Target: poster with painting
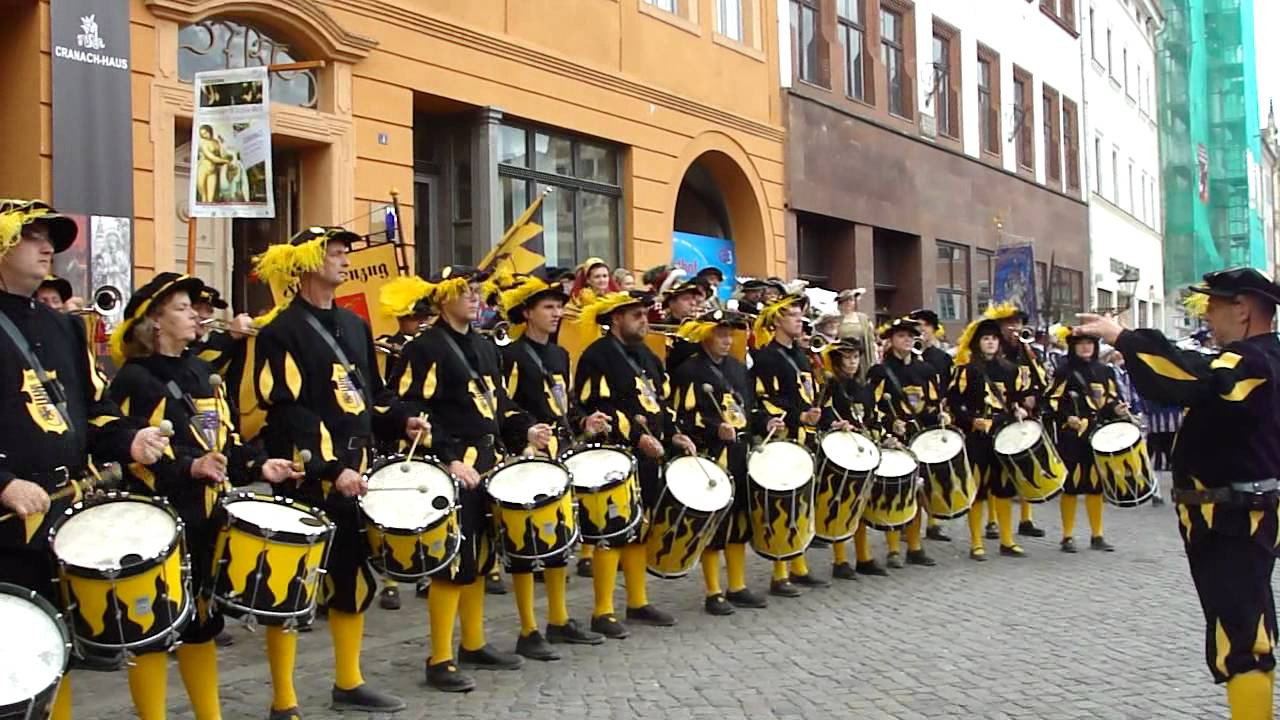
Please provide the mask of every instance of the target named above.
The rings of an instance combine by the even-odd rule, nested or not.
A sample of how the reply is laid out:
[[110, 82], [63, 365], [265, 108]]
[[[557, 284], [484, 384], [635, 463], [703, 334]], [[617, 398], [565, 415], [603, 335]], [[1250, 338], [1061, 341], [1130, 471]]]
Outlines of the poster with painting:
[[195, 90], [195, 112], [192, 129], [189, 201], [192, 217], [273, 218], [274, 214], [271, 151], [272, 147], [268, 72], [265, 66], [195, 73], [193, 82]]
[[1006, 244], [997, 248], [995, 259], [993, 298], [995, 302], [1014, 302], [1033, 319], [1038, 317], [1034, 252], [1034, 247], [1032, 243]]

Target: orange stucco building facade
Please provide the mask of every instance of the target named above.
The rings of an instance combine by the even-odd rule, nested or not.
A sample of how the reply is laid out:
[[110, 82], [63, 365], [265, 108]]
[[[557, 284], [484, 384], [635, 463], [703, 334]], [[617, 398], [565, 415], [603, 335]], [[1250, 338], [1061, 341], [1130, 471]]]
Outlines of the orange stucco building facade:
[[[322, 68], [272, 77], [272, 123], [277, 213], [274, 221], [200, 220], [197, 225], [198, 271], [215, 285], [241, 283], [246, 253], [310, 224], [344, 224], [368, 233], [394, 191], [399, 195], [402, 233], [417, 269], [475, 260], [543, 188], [554, 187], [542, 212], [548, 262], [569, 267], [588, 256], [603, 255], [624, 266], [642, 269], [671, 260], [673, 231], [686, 230], [733, 240], [740, 275], [787, 274], [776, 0], [744, 0], [740, 16], [719, 18], [714, 0], [129, 0], [133, 147], [133, 282], [184, 264], [193, 70], [288, 61], [325, 61]], [[0, 196], [51, 196], [53, 164], [49, 0], [0, 0], [0, 64], [9, 80], [9, 109], [1, 119]]]

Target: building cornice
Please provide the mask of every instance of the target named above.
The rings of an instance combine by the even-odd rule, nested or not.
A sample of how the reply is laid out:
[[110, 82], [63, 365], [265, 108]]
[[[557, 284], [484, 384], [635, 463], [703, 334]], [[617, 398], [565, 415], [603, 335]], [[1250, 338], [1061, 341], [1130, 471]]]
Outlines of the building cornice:
[[377, 44], [377, 40], [347, 31], [313, 0], [273, 0], [269, 3], [258, 0], [144, 0], [146, 7], [155, 17], [189, 25], [214, 16], [232, 17], [259, 22], [265, 25], [284, 29], [292, 41], [308, 43], [317, 54], [325, 59], [350, 63], [355, 63], [366, 57]]

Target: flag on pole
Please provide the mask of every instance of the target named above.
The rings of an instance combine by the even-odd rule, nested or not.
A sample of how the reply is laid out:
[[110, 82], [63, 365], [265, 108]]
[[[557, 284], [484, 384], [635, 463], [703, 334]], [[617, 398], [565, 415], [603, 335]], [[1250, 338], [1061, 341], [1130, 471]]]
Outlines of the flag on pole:
[[542, 226], [532, 221], [533, 216], [541, 206], [545, 198], [553, 189], [548, 186], [505, 232], [501, 242], [487, 254], [478, 266], [479, 270], [497, 271], [507, 270], [514, 274], [530, 272], [545, 263], [545, 256], [524, 247], [527, 242], [543, 232]]

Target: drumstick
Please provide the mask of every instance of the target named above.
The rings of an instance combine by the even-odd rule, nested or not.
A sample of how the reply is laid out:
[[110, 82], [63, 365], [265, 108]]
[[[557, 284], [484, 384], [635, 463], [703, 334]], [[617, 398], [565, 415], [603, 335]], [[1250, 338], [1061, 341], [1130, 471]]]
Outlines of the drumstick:
[[[85, 493], [97, 489], [105, 490], [118, 487], [122, 478], [122, 473], [118, 466], [104, 474], [99, 472], [90, 464], [91, 475], [79, 481], [73, 480], [59, 490], [49, 495], [50, 503], [74, 495], [78, 490]], [[16, 512], [10, 512], [0, 516], [0, 523], [6, 522], [19, 516]]]
[[659, 444], [660, 450], [660, 456], [665, 455], [665, 450], [655, 436], [649, 431], [646, 417], [642, 415], [638, 414], [633, 417], [636, 422], [642, 429], [642, 434], [652, 439]]
[[[415, 435], [405, 462], [402, 466], [402, 472], [408, 472], [410, 468], [408, 461], [412, 459], [417, 447], [425, 432], [419, 429], [415, 434]], [[425, 421], [426, 417], [426, 413], [424, 412], [418, 415], [418, 419]]]
[[207, 378], [213, 391], [215, 400], [214, 413], [215, 424], [212, 432], [212, 436], [209, 438], [213, 451], [220, 451], [220, 446], [219, 439], [221, 435], [221, 424], [222, 420], [220, 411], [221, 403], [221, 395], [224, 381], [220, 374], [214, 373]]
[[158, 423], [157, 427], [162, 435], [166, 437], [172, 437], [174, 434], [174, 430], [172, 422], [167, 419], [163, 419]]
[[415, 491], [424, 494], [430, 491], [429, 485], [419, 485], [418, 486], [404, 487], [389, 487], [371, 488], [367, 491], [371, 493], [373, 492], [408, 491]]
[[[714, 389], [710, 383], [702, 383], [701, 389], [713, 403], [717, 410], [722, 423], [730, 423], [719, 401], [715, 396]], [[735, 438], [733, 442], [738, 442], [738, 434], [735, 428]], [[714, 486], [714, 482], [711, 484]]]
[[312, 452], [308, 449], [302, 449], [299, 453], [299, 460], [293, 463], [293, 467], [296, 472], [305, 472], [305, 467], [306, 463], [309, 463], [312, 458]]

